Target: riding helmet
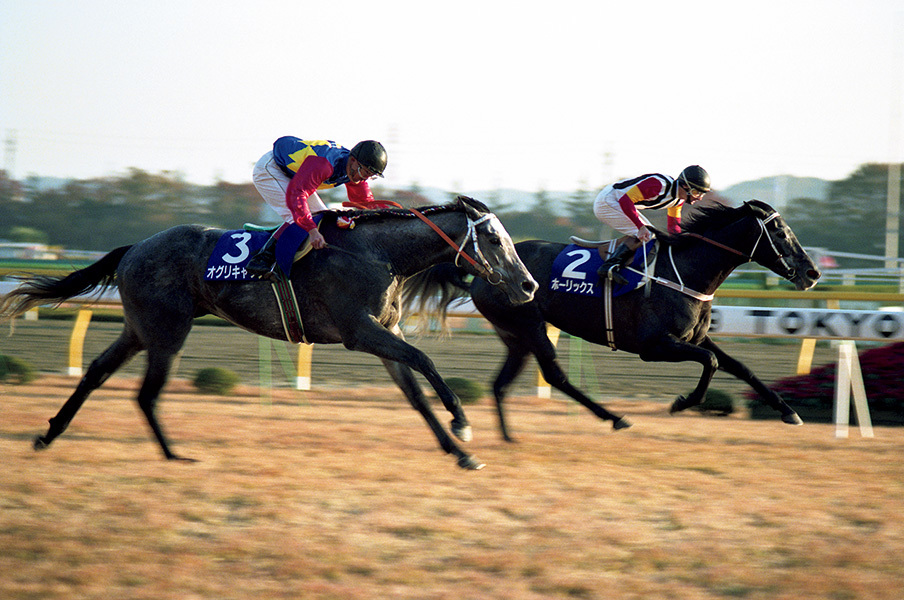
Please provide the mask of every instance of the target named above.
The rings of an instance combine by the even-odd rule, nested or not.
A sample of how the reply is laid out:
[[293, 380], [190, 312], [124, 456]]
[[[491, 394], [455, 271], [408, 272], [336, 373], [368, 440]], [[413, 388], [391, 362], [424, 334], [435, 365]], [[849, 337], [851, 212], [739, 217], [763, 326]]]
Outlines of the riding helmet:
[[387, 154], [383, 146], [379, 142], [372, 140], [366, 140], [358, 143], [351, 149], [350, 154], [363, 166], [375, 174], [382, 177], [387, 164]]
[[709, 174], [703, 168], [698, 165], [693, 165], [685, 168], [678, 177], [678, 181], [682, 182], [691, 188], [705, 194], [711, 190], [711, 182]]

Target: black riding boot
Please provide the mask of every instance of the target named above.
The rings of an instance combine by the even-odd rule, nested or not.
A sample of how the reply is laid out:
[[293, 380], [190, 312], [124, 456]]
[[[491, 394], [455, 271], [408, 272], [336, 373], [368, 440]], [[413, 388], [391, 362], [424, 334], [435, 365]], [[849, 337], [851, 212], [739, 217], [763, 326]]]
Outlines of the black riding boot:
[[597, 272], [600, 277], [607, 277], [617, 284], [624, 285], [628, 283], [627, 279], [617, 271], [624, 267], [630, 261], [636, 251], [623, 242], [613, 252], [600, 267]]
[[250, 260], [245, 268], [248, 274], [255, 277], [264, 279], [275, 280], [277, 276], [273, 270], [276, 262], [275, 248], [277, 239], [275, 231], [258, 253]]

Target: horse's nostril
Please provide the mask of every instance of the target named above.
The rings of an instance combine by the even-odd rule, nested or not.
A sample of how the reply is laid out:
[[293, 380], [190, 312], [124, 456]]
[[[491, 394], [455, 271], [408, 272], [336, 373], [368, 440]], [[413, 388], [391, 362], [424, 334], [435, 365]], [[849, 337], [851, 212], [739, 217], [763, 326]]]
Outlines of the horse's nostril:
[[821, 272], [817, 270], [813, 269], [809, 269], [807, 272], [807, 276], [811, 279], [814, 280], [818, 280], [821, 276]]
[[527, 280], [522, 283], [522, 288], [525, 292], [530, 293], [535, 292], [538, 285], [533, 281]]

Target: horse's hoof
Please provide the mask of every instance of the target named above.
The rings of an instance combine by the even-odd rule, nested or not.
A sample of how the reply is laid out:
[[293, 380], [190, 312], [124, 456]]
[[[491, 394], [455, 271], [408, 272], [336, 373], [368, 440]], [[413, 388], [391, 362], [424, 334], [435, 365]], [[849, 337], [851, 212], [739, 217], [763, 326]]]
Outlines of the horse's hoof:
[[785, 423], [795, 426], [802, 426], [803, 424], [802, 420], [796, 412], [792, 412], [788, 414], [782, 415], [781, 420]]
[[485, 464], [479, 461], [472, 456], [465, 455], [459, 458], [457, 462], [458, 466], [464, 469], [471, 470], [480, 470], [484, 468]]
[[613, 429], [616, 430], [626, 429], [631, 427], [632, 423], [628, 420], [623, 417], [613, 422]]
[[679, 395], [677, 399], [673, 402], [669, 411], [671, 415], [684, 410], [690, 406], [688, 402], [686, 397]]
[[35, 451], [39, 451], [47, 449], [49, 447], [49, 443], [46, 442], [43, 436], [36, 436], [33, 441], [33, 447]]
[[463, 442], [470, 442], [473, 436], [472, 429], [470, 425], [466, 425], [462, 426], [458, 424], [453, 419], [451, 426], [451, 431], [457, 438]]

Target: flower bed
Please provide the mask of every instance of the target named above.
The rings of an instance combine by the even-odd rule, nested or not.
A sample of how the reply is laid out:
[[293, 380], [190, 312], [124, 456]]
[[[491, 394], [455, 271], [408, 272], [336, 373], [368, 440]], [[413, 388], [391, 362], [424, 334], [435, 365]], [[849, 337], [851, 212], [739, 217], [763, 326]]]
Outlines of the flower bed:
[[[874, 425], [904, 425], [904, 341], [860, 352], [859, 359], [872, 421]], [[813, 370], [810, 374], [790, 377], [775, 382], [771, 387], [784, 398], [786, 402], [796, 410], [804, 421], [819, 422], [834, 422], [834, 404], [837, 364], [828, 364]], [[778, 413], [761, 402], [757, 394], [751, 390], [746, 394], [751, 417], [757, 419], [769, 419], [778, 418]]]

